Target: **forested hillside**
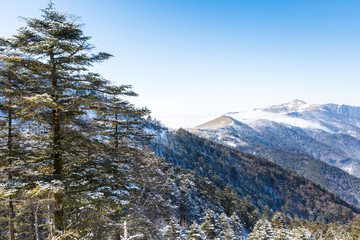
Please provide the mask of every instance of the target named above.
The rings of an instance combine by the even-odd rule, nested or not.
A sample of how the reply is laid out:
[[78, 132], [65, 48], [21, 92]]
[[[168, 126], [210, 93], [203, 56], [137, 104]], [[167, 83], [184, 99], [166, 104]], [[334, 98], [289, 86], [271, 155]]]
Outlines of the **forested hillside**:
[[[240, 151], [248, 153], [270, 160], [288, 170], [294, 171], [308, 179], [320, 185], [331, 192], [336, 194], [344, 200], [358, 207], [360, 206], [360, 179], [339, 168], [330, 165], [308, 154], [296, 152], [289, 150], [287, 151], [279, 148], [279, 144], [277, 139], [281, 139], [282, 143], [296, 148], [297, 144], [283, 139], [293, 138], [300, 142], [306, 142], [304, 138], [296, 131], [300, 130], [290, 126], [285, 126], [275, 123], [270, 124], [268, 121], [263, 120], [259, 121], [262, 125], [268, 124], [272, 126], [278, 126], [275, 130], [270, 127], [259, 130], [254, 130], [251, 126], [238, 121], [228, 116], [222, 116], [203, 125], [196, 129], [188, 129], [193, 133], [205, 138], [234, 147]], [[275, 137], [267, 136], [265, 130], [274, 135], [280, 135]], [[283, 130], [286, 133], [280, 134]]]
[[158, 140], [153, 141], [154, 151], [156, 154], [163, 157], [174, 165], [193, 170], [202, 176], [206, 177], [213, 181], [220, 188], [224, 188], [228, 184], [234, 187], [241, 197], [251, 196], [253, 204], [261, 209], [266, 205], [271, 209], [275, 211], [283, 208], [283, 212], [288, 213], [292, 216], [315, 220], [317, 217], [322, 216], [326, 222], [343, 221], [347, 221], [351, 219], [351, 212], [358, 210], [354, 207], [341, 200], [335, 195], [330, 193], [319, 185], [315, 184], [293, 172], [287, 171], [272, 162], [247, 154], [237, 151], [229, 147], [199, 137], [184, 130], [180, 129], [174, 133], [170, 132], [164, 138], [164, 132]]
[[85, 35], [77, 18], [64, 12], [57, 11], [51, 2], [42, 12], [42, 19], [32, 18], [25, 19], [26, 26], [19, 29], [12, 38], [0, 40], [0, 239], [8, 240], [73, 239], [92, 240], [169, 239], [331, 239], [337, 238], [358, 239], [360, 232], [359, 210], [306, 179], [271, 162], [196, 136], [184, 130], [172, 132], [148, 119], [149, 110], [137, 108], [126, 99], [137, 95], [129, 85], [114, 86], [98, 73], [91, 72], [92, 65], [107, 60], [112, 56], [103, 52], [95, 53], [89, 37]]

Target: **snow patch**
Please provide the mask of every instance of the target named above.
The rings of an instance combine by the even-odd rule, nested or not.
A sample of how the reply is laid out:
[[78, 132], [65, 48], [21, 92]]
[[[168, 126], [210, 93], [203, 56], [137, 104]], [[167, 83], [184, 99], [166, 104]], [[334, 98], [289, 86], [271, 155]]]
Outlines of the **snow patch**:
[[342, 167], [342, 169], [352, 175], [353, 175], [354, 171], [354, 167], [352, 166], [348, 166], [346, 167]]
[[232, 142], [226, 142], [227, 145], [231, 147], [237, 147], [237, 144], [236, 144]]
[[355, 138], [359, 137], [358, 136], [356, 132], [352, 130], [348, 130], [347, 133], [351, 136]]

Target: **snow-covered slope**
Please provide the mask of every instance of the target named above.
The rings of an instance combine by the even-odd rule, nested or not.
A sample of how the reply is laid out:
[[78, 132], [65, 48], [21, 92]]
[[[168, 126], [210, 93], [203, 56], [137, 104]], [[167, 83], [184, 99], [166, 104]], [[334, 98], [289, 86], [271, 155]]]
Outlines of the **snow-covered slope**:
[[295, 153], [310, 155], [329, 164], [340, 168], [356, 176], [360, 177], [360, 107], [355, 107], [343, 105], [329, 104], [322, 105], [308, 104], [300, 100], [294, 100], [292, 102], [260, 109], [256, 109], [246, 112], [232, 112], [189, 130], [201, 136], [239, 148], [250, 153], [258, 152], [259, 148], [264, 147]]

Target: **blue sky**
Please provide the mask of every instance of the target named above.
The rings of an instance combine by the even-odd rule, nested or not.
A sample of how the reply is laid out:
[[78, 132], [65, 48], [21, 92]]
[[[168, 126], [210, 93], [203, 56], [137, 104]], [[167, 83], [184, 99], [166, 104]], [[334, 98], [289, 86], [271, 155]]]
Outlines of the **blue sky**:
[[[60, 10], [67, 10], [72, 14], [81, 16], [85, 33], [93, 37], [91, 42], [101, 51], [106, 51], [113, 54], [114, 58], [95, 67], [94, 71], [98, 72], [113, 82], [120, 84], [131, 84], [140, 96], [132, 100], [137, 106], [146, 106], [152, 111], [154, 116], [170, 127], [189, 127], [199, 124], [223, 113], [287, 102], [296, 99], [301, 99], [309, 103], [333, 103], [353, 105], [360, 105], [360, 1], [310, 0], [241, 0], [234, 1], [224, 0], [178, 0], [101, 0], [54, 0], [55, 6]], [[9, 37], [15, 33], [15, 29], [25, 24], [16, 17], [40, 17], [40, 9], [46, 7], [48, 1], [42, 0], [2, 0], [0, 11], [0, 36]]]

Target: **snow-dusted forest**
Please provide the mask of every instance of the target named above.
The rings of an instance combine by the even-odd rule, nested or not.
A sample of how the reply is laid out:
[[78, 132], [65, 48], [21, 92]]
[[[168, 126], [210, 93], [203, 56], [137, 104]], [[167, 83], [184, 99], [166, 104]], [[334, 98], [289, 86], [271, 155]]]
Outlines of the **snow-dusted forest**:
[[42, 18], [26, 18], [24, 26], [11, 38], [0, 38], [0, 239], [8, 240], [23, 239], [33, 240], [48, 239], [172, 239], [346, 239], [360, 239], [360, 225], [359, 210], [318, 185], [269, 161], [199, 137], [184, 130], [171, 131], [149, 116], [150, 111], [145, 108], [136, 108], [131, 102], [131, 97], [137, 96], [130, 85], [112, 85], [109, 79], [105, 79], [98, 73], [89, 71], [93, 65], [107, 60], [112, 57], [110, 53], [96, 52], [89, 36], [85, 35], [78, 19], [72, 15], [58, 10], [51, 4], [42, 10]]

